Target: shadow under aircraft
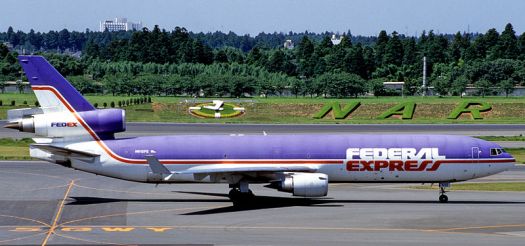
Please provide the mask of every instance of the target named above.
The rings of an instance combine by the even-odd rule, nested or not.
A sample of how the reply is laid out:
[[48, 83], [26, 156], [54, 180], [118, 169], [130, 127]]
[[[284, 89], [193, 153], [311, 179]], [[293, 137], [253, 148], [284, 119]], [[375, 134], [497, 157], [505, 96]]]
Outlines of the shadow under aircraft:
[[[346, 204], [431, 204], [439, 202], [424, 200], [360, 200], [320, 198], [315, 199], [311, 198], [278, 197], [262, 196], [256, 196], [248, 203], [244, 203], [240, 206], [229, 205], [227, 206], [181, 214], [184, 215], [198, 215], [215, 214], [267, 209], [291, 207], [342, 207]], [[177, 193], [198, 195], [216, 197], [215, 199], [207, 199], [203, 198], [199, 199], [137, 199], [115, 198], [91, 197], [70, 197], [72, 200], [65, 205], [84, 205], [99, 204], [119, 202], [139, 202], [162, 203], [168, 202], [172, 203], [213, 203], [222, 202], [231, 204], [227, 194], [219, 193], [197, 192], [173, 191]], [[483, 205], [506, 204], [525, 204], [525, 202], [505, 201], [453, 201], [452, 204], [474, 204]]]

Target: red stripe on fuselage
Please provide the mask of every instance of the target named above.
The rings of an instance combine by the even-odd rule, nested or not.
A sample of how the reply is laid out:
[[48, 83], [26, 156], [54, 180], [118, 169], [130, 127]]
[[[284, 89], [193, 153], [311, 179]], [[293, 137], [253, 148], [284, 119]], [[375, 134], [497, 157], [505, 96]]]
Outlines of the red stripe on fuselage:
[[436, 160], [433, 164], [431, 168], [426, 171], [436, 171], [441, 165], [442, 164], [470, 164], [468, 163], [475, 164], [496, 163], [511, 163], [515, 162], [515, 159], [500, 159], [494, 158], [496, 159], [462, 159]]
[[[344, 164], [344, 160], [190, 160], [187, 161], [183, 160], [158, 160], [163, 164]], [[116, 160], [130, 164], [147, 164], [147, 160], [129, 159], [119, 156], [110, 149], [106, 145], [81, 117], [76, 111], [53, 86], [32, 86], [32, 90], [44, 90], [51, 91], [65, 106], [75, 117], [101, 148], [109, 155]], [[437, 169], [441, 164], [454, 164], [477, 163], [511, 163], [515, 162], [515, 159], [496, 159], [485, 159], [481, 160], [477, 159], [463, 159], [441, 160], [436, 160], [435, 165], [432, 167]]]

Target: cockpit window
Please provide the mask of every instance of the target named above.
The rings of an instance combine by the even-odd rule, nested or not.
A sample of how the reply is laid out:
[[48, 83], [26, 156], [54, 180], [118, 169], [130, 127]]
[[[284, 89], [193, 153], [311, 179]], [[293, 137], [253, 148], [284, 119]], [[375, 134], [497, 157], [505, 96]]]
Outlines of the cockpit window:
[[505, 151], [503, 149], [499, 148], [491, 148], [490, 151], [490, 155], [493, 156], [497, 156], [503, 154], [501, 153], [505, 153]]

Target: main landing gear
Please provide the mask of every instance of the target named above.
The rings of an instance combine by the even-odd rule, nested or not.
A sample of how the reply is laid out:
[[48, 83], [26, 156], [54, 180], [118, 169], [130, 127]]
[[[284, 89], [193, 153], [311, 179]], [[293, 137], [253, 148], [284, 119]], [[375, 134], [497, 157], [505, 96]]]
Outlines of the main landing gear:
[[234, 206], [237, 207], [245, 205], [249, 203], [255, 196], [251, 190], [249, 189], [248, 184], [247, 182], [242, 181], [236, 184], [230, 184], [230, 188], [232, 188], [229, 193], [228, 196], [233, 203]]
[[440, 191], [439, 201], [442, 203], [447, 203], [448, 201], [448, 196], [444, 193], [448, 192], [445, 189], [450, 187], [450, 183], [439, 183], [439, 187]]

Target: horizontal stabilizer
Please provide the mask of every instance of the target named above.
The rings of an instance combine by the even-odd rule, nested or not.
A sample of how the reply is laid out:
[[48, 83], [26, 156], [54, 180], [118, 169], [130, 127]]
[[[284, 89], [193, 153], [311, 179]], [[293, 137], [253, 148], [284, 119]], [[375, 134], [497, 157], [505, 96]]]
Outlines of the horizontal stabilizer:
[[55, 146], [47, 144], [31, 144], [30, 147], [32, 148], [36, 148], [54, 154], [66, 156], [74, 155], [82, 157], [87, 157], [92, 158], [100, 156], [99, 154], [76, 150], [62, 147]]

